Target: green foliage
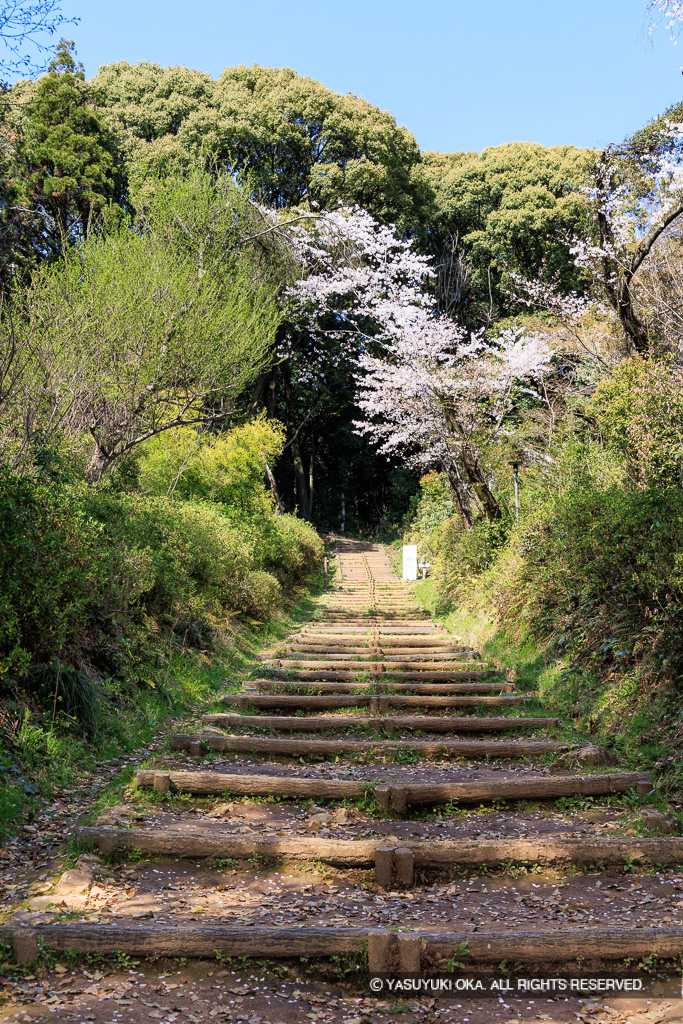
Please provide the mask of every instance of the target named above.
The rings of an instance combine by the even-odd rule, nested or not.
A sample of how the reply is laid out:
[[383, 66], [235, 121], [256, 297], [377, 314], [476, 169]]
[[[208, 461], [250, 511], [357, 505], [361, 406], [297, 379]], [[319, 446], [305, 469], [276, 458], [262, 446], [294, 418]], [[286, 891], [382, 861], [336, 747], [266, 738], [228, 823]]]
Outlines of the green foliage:
[[95, 95], [84, 79], [82, 67], [73, 59], [73, 43], [61, 40], [47, 74], [39, 80], [21, 111], [21, 126], [15, 125], [16, 137], [13, 174], [20, 183], [20, 194], [27, 207], [25, 221], [33, 226], [32, 241], [41, 254], [54, 257], [63, 251], [64, 246], [88, 234], [98, 213], [110, 199], [122, 200], [123, 184], [114, 139], [95, 108]]
[[683, 392], [678, 368], [668, 362], [643, 361], [639, 358], [630, 358], [619, 365], [612, 374], [598, 385], [589, 408], [596, 416], [609, 444], [623, 459], [629, 476], [644, 486], [679, 489], [683, 483]]
[[277, 208], [315, 204], [323, 207], [358, 204], [384, 220], [396, 221], [407, 227], [423, 220], [431, 194], [421, 173], [419, 148], [413, 136], [387, 113], [352, 95], [341, 96], [287, 68], [244, 67], [227, 68], [217, 81], [197, 71], [179, 67], [166, 68], [145, 61], [135, 65], [119, 62], [103, 67], [90, 83], [100, 97], [100, 110], [124, 147], [128, 171], [135, 182], [178, 171], [198, 157], [234, 171], [259, 199]]
[[40, 267], [28, 289], [15, 295], [12, 319], [25, 376], [4, 412], [13, 427], [13, 440], [19, 445], [30, 421], [34, 436], [52, 440], [59, 424], [66, 437], [90, 437], [96, 443], [85, 476], [95, 483], [113, 462], [162, 430], [191, 423], [225, 423], [225, 403], [233, 401], [249, 385], [268, 356], [280, 318], [268, 261], [243, 241], [253, 227], [254, 208], [230, 180], [197, 173], [184, 180], [152, 181], [153, 188], [136, 228], [113, 218], [102, 231], [68, 252], [59, 263]]
[[184, 500], [206, 500], [221, 504], [227, 512], [242, 517], [261, 517], [272, 513], [272, 498], [265, 490], [263, 484], [266, 464], [272, 464], [281, 452], [284, 442], [281, 424], [261, 417], [221, 434], [197, 431], [190, 428], [176, 428], [150, 440], [146, 445], [139, 467], [137, 483], [145, 493], [174, 496]]
[[[0, 673], [18, 675], [28, 667], [59, 662], [87, 663], [95, 673], [124, 674], [139, 655], [138, 642], [154, 645], [160, 622], [176, 627], [186, 619], [220, 618], [235, 612], [267, 619], [279, 605], [282, 588], [299, 584], [320, 560], [321, 543], [309, 526], [271, 515], [253, 523], [249, 536], [216, 505], [93, 490], [80, 486], [46, 486], [0, 471], [0, 529], [6, 541], [0, 550], [2, 616], [0, 630]], [[84, 720], [90, 701], [84, 697], [79, 675], [61, 673], [58, 697]], [[46, 698], [53, 690], [45, 669], [33, 668], [26, 680], [33, 692]], [[268, 570], [277, 568], [279, 579]]]
[[585, 203], [580, 191], [594, 157], [590, 151], [570, 146], [546, 147], [531, 143], [511, 143], [485, 150], [481, 153], [423, 154], [426, 176], [435, 193], [436, 214], [430, 226], [429, 242], [436, 254], [445, 252], [447, 239], [456, 237], [472, 267], [472, 278], [460, 304], [464, 312], [472, 313], [470, 307], [485, 306], [492, 300], [503, 310], [510, 304], [506, 292], [508, 271], [514, 271], [532, 279], [541, 276], [548, 280], [559, 278], [562, 289], [575, 288], [581, 284], [581, 277], [569, 252], [568, 237], [584, 229]]
[[445, 525], [458, 514], [450, 491], [450, 487], [438, 473], [432, 472], [419, 479], [420, 491], [411, 501], [409, 535], [410, 540], [418, 545], [420, 556], [434, 557], [439, 549], [441, 533]]

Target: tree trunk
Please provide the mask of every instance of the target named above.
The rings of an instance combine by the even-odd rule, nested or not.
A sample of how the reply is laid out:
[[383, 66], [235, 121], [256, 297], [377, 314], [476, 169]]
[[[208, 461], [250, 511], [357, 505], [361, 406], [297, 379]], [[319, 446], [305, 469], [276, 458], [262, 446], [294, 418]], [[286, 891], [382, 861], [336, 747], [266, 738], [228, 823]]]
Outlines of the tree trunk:
[[313, 507], [314, 487], [314, 463], [316, 443], [316, 437], [314, 433], [311, 439], [311, 449], [309, 463], [309, 514], [312, 518]]
[[294, 418], [292, 384], [289, 364], [285, 363], [283, 367], [287, 430], [290, 437], [289, 445], [291, 449], [295, 481], [295, 499], [298, 504], [301, 517], [306, 521], [310, 521], [310, 506], [306, 476], [299, 442], [299, 438]]
[[442, 406], [447, 425], [451, 435], [459, 440], [459, 461], [467, 481], [471, 487], [480, 503], [486, 517], [490, 521], [501, 519], [501, 512], [500, 507], [487, 482], [481, 468], [478, 457], [469, 444], [465, 433], [458, 419], [455, 411], [449, 401], [443, 401]]
[[85, 478], [88, 483], [93, 484], [98, 483], [103, 474], [112, 462], [113, 458], [102, 450], [99, 444], [95, 443], [90, 463], [85, 473]]
[[298, 438], [296, 437], [291, 446], [296, 484], [296, 491], [301, 516], [305, 521], [310, 521], [310, 505], [305, 471]]
[[461, 459], [472, 487], [476, 494], [489, 521], [499, 520], [501, 516], [500, 506], [487, 483], [477, 456], [468, 446], [463, 446], [461, 450]]
[[282, 514], [284, 511], [284, 507], [280, 497], [275, 478], [270, 466], [266, 463], [265, 467], [276, 509], [276, 514]]
[[453, 461], [445, 469], [449, 481], [451, 492], [458, 508], [466, 528], [470, 529], [473, 524], [473, 518], [470, 505], [467, 485], [463, 479], [458, 466]]

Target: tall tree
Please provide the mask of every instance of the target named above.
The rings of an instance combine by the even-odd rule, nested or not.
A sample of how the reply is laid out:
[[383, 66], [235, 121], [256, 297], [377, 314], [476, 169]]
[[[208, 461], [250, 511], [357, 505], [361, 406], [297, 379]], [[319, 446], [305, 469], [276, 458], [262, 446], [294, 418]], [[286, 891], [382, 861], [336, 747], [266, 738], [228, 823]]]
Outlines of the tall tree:
[[245, 67], [227, 68], [218, 80], [189, 69], [142, 63], [136, 65], [120, 62], [103, 67], [91, 83], [101, 97], [99, 108], [124, 142], [130, 173], [140, 178], [186, 165], [199, 154], [235, 172], [260, 200], [273, 207], [359, 205], [384, 222], [396, 222], [404, 232], [425, 221], [432, 195], [422, 173], [418, 143], [390, 114], [353, 95], [341, 96], [287, 68]]
[[14, 124], [10, 123], [7, 128], [17, 137], [14, 149], [14, 180], [26, 207], [25, 218], [33, 230], [33, 242], [41, 257], [54, 257], [77, 239], [86, 238], [98, 214], [109, 201], [122, 201], [124, 194], [124, 182], [112, 135], [95, 109], [95, 93], [85, 81], [82, 65], [76, 63], [72, 41], [61, 40], [46, 73], [29, 93]]
[[280, 316], [265, 259], [253, 236], [262, 225], [259, 213], [232, 181], [196, 174], [188, 180], [160, 182], [136, 226], [118, 222], [66, 252], [62, 260], [40, 267], [27, 290], [16, 294], [4, 332], [16, 331], [20, 354], [30, 353], [22, 381], [9, 398], [6, 421], [15, 434], [7, 439], [21, 459], [38, 439], [42, 443], [59, 436], [91, 437], [92, 447], [85, 477], [95, 483], [112, 464], [148, 439], [174, 427], [225, 424], [239, 395], [248, 388], [268, 356]]
[[441, 311], [473, 321], [489, 322], [510, 310], [510, 300], [506, 290], [510, 271], [532, 278], [558, 281], [562, 290], [573, 290], [581, 285], [582, 275], [570, 255], [571, 237], [581, 232], [586, 220], [586, 201], [582, 190], [594, 158], [593, 152], [570, 146], [548, 148], [532, 143], [513, 143], [487, 149], [481, 153], [423, 154], [425, 173], [436, 195], [434, 216], [429, 221], [425, 245], [439, 267], [435, 290]]

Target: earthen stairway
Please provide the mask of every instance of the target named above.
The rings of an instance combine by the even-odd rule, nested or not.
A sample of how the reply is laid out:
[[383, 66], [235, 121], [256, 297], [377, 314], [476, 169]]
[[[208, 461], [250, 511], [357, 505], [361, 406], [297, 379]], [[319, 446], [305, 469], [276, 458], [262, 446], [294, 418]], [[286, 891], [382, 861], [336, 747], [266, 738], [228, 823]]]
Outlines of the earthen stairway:
[[[383, 548], [346, 540], [338, 544], [336, 586], [321, 600], [316, 618], [300, 628], [238, 691], [224, 695], [225, 712], [204, 716], [201, 730], [172, 737], [172, 750], [203, 763], [137, 771], [137, 786], [155, 791], [157, 801], [178, 794], [227, 798], [262, 797], [293, 801], [359, 802], [376, 822], [396, 826], [427, 809], [454, 808], [511, 802], [649, 792], [652, 784], [648, 773], [613, 771], [548, 773], [548, 761], [569, 746], [554, 737], [559, 721], [539, 713], [533, 694], [524, 694], [466, 644], [432, 621], [415, 600], [413, 585], [398, 580]], [[474, 929], [462, 927], [456, 911], [449, 922], [410, 928], [233, 925], [215, 921], [49, 925], [10, 931], [18, 957], [29, 958], [39, 938], [56, 949], [121, 950], [139, 955], [213, 956], [326, 957], [367, 950], [370, 972], [443, 968], [457, 949], [467, 947], [468, 967], [475, 969], [505, 960], [523, 965], [564, 964], [577, 956], [602, 962], [646, 955], [677, 956], [683, 948], [683, 925], [644, 927], [614, 923], [510, 930], [484, 916]], [[424, 885], [430, 874], [518, 865], [560, 870], [596, 864], [604, 871], [628, 865], [675, 865], [683, 862], [683, 839], [567, 834], [525, 835], [523, 809], [509, 835], [480, 838], [391, 837], [383, 833], [349, 839], [304, 835], [236, 835], [202, 827], [201, 818], [182, 828], [81, 828], [79, 837], [104, 852], [135, 850], [152, 857], [230, 858], [273, 857], [303, 864], [322, 862], [340, 868], [370, 868], [375, 889], [399, 894]], [[240, 756], [239, 766], [206, 761], [224, 753]]]

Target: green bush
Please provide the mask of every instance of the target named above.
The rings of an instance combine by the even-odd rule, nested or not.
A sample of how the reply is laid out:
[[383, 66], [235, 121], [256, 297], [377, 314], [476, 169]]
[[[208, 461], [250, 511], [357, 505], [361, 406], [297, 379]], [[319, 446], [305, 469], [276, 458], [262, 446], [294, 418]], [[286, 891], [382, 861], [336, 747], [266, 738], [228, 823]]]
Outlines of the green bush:
[[81, 485], [47, 486], [0, 471], [0, 530], [5, 540], [0, 551], [0, 676], [23, 677], [24, 685], [44, 706], [56, 694], [64, 711], [87, 722], [92, 696], [81, 675], [129, 676], [135, 664], [154, 663], [161, 634], [174, 631], [181, 622], [186, 634], [192, 622], [216, 621], [237, 612], [262, 620], [273, 615], [285, 593], [304, 580], [318, 564], [323, 546], [311, 526], [268, 511], [248, 522], [216, 504], [96, 490]]

